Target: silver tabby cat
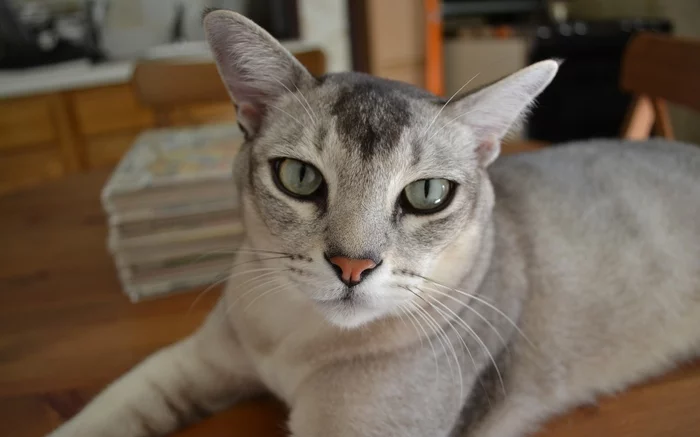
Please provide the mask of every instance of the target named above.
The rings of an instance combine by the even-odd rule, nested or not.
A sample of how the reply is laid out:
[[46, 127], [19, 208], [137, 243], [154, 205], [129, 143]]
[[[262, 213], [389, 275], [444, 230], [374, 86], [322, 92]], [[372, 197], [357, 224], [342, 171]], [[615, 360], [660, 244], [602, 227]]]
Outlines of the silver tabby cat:
[[214, 11], [205, 16], [205, 29], [223, 79], [237, 105], [239, 122], [248, 137], [234, 165], [248, 235], [222, 299], [204, 325], [190, 337], [157, 353], [108, 388], [53, 437], [130, 437], [163, 435], [244, 398], [271, 392], [290, 406], [289, 434], [298, 437], [445, 436], [516, 437], [528, 435], [548, 417], [666, 370], [700, 352], [700, 150], [694, 146], [656, 141], [636, 144], [601, 140], [496, 160], [501, 138], [557, 73], [556, 61], [538, 63], [479, 91], [447, 102], [408, 85], [353, 73], [312, 77], [280, 44], [250, 20], [229, 11]]

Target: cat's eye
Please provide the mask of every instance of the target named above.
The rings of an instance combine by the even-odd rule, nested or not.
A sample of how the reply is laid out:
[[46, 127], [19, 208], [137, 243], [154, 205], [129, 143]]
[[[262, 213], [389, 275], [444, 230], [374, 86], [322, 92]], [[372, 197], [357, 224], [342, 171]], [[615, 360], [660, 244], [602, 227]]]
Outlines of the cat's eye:
[[449, 180], [438, 178], [433, 179], [424, 179], [413, 182], [404, 188], [401, 198], [402, 207], [409, 212], [423, 214], [432, 213], [441, 210], [448, 205], [452, 197], [454, 190], [454, 184]]
[[312, 165], [301, 161], [289, 158], [277, 160], [273, 162], [273, 169], [275, 173], [275, 180], [278, 186], [285, 192], [295, 197], [304, 198], [315, 196], [323, 184], [323, 178], [320, 172]]

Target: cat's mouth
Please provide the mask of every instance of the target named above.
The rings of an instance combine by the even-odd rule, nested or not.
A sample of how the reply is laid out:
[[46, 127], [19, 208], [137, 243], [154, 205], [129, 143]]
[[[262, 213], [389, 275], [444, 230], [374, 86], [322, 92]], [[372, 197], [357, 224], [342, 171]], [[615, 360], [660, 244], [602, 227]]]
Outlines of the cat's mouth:
[[373, 307], [367, 297], [363, 297], [362, 294], [350, 287], [344, 287], [341, 289], [337, 290], [337, 294], [332, 297], [328, 297], [312, 299], [313, 301], [320, 310], [327, 313], [348, 312], [353, 312], [357, 310], [369, 310]]
[[365, 299], [355, 293], [349, 293], [349, 294], [327, 299], [314, 299], [314, 303], [318, 309], [331, 324], [344, 328], [356, 328], [378, 317], [377, 309]]
[[374, 286], [370, 289], [364, 286], [358, 287], [340, 287], [329, 290], [328, 294], [310, 298], [316, 308], [330, 324], [345, 328], [355, 328], [389, 314], [399, 302], [391, 297], [376, 295], [377, 290]]
[[325, 307], [350, 306], [357, 305], [360, 300], [351, 289], [347, 288], [342, 295], [337, 297], [326, 299], [314, 299], [314, 302], [320, 306]]

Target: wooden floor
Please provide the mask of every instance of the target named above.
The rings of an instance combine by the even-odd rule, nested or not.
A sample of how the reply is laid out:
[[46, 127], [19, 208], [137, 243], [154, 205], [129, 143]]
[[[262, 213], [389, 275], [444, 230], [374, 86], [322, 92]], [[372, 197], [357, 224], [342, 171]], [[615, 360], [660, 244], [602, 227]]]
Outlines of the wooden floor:
[[[190, 310], [195, 294], [184, 294], [161, 300], [132, 304], [122, 295], [111, 261], [105, 248], [106, 238], [105, 218], [99, 204], [99, 192], [106, 174], [75, 176], [50, 186], [0, 198], [0, 360], [0, 435], [15, 437], [41, 437], [76, 411], [102, 387], [155, 350], [184, 336], [195, 328], [216, 299], [216, 292], [211, 293]], [[581, 409], [554, 421], [540, 436], [555, 437], [599, 436], [686, 437], [700, 434], [700, 365], [691, 365], [656, 382], [639, 387], [616, 398], [607, 399], [595, 407]], [[181, 435], [214, 437], [259, 436], [283, 436], [285, 410], [273, 401], [262, 401], [235, 408], [187, 431]]]

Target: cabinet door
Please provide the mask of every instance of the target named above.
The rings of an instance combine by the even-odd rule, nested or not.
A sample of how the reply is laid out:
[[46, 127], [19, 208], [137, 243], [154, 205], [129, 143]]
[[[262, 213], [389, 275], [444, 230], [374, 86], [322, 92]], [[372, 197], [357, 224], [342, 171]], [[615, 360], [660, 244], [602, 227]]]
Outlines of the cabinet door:
[[153, 112], [138, 101], [131, 86], [126, 84], [106, 86], [72, 92], [71, 97], [78, 133], [81, 138], [82, 158], [87, 169], [108, 168], [115, 166], [130, 147], [135, 139], [141, 131], [151, 128], [155, 125]]
[[37, 185], [48, 180], [63, 176], [66, 172], [60, 152], [57, 148], [48, 146], [34, 146], [23, 148], [0, 154], [0, 194], [4, 194], [22, 188]]
[[52, 120], [50, 98], [41, 96], [37, 97], [4, 100], [0, 102], [0, 151], [4, 151], [41, 144], [49, 144], [55, 141], [57, 136]]
[[70, 133], [71, 128], [68, 124], [66, 110], [60, 94], [48, 94], [23, 98], [0, 100], [0, 193], [5, 193], [20, 188], [38, 184], [43, 181], [59, 177], [71, 171], [77, 170], [77, 161], [75, 143]]
[[224, 103], [202, 104], [174, 108], [166, 113], [168, 126], [189, 126], [206, 124], [235, 123], [236, 117], [234, 106], [231, 102]]
[[154, 117], [152, 111], [140, 104], [137, 100], [130, 85], [124, 84], [122, 85], [108, 86], [78, 91], [72, 94], [74, 110], [79, 133], [84, 136], [90, 136], [149, 128], [154, 125]]

